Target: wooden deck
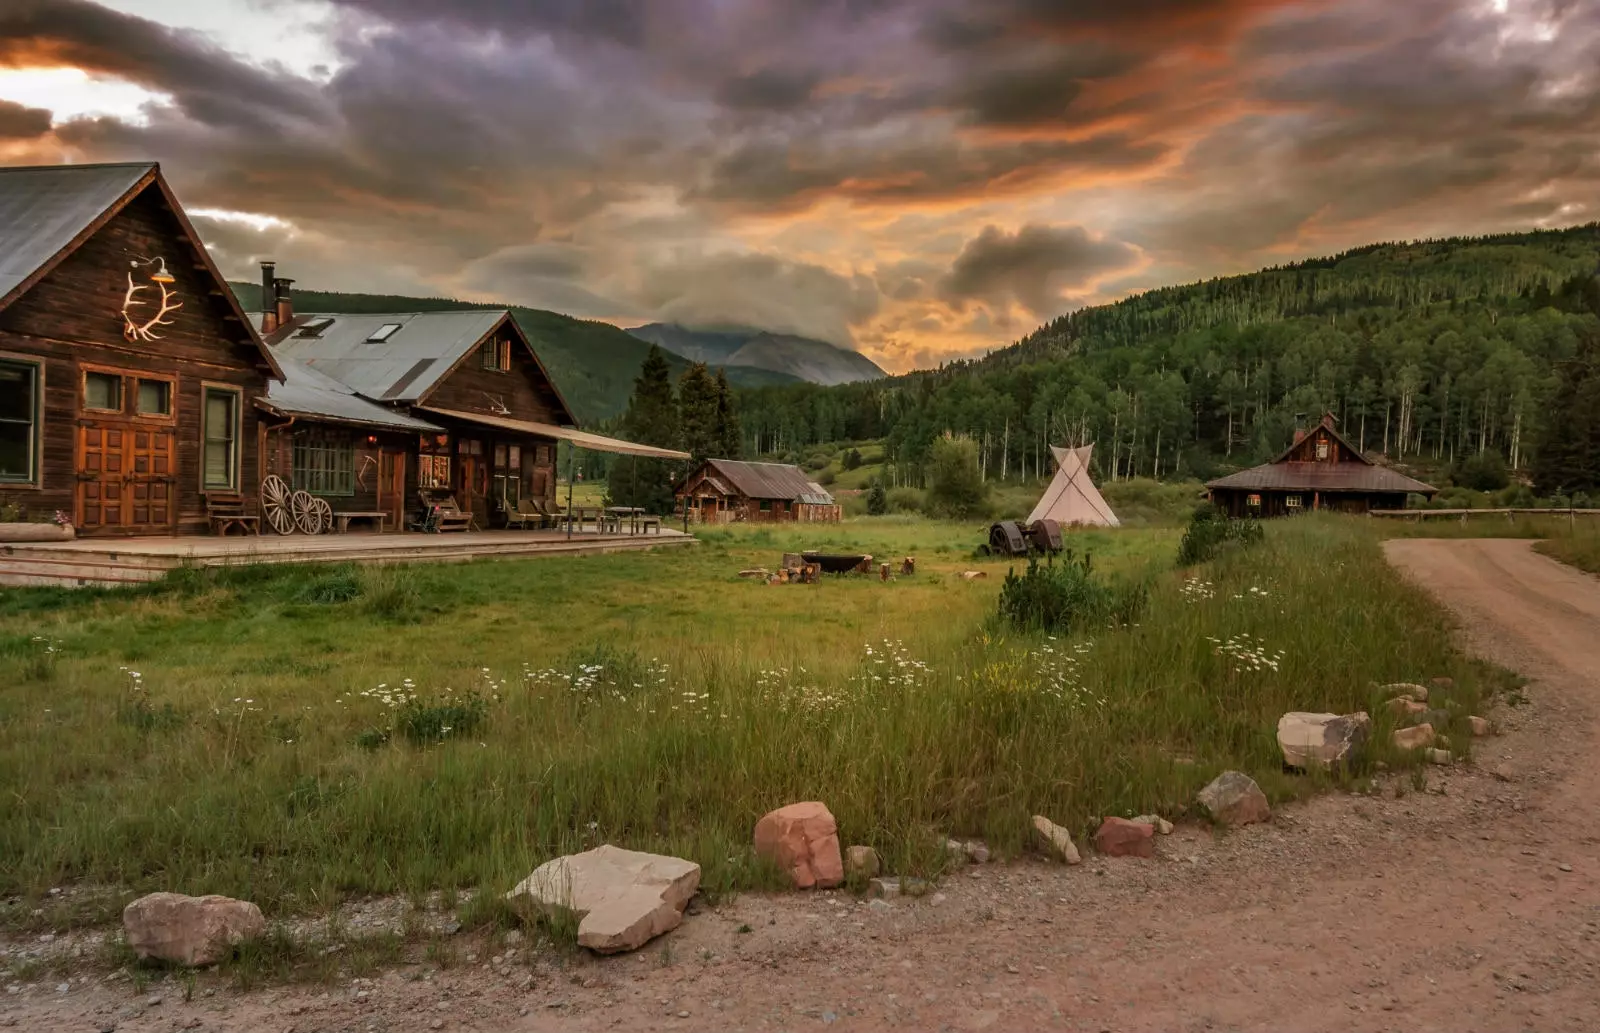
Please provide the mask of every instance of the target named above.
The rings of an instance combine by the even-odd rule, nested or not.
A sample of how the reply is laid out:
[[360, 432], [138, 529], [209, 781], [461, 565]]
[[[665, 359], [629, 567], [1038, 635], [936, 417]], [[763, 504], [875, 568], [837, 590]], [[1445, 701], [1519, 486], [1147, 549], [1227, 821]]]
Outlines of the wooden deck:
[[691, 545], [697, 540], [691, 535], [664, 528], [657, 534], [600, 534], [578, 531], [569, 539], [564, 531], [494, 531], [447, 534], [347, 534], [274, 536], [89, 538], [63, 542], [9, 543], [0, 546], [0, 585], [81, 587], [122, 585], [157, 580], [169, 570], [183, 565], [218, 566], [266, 563], [314, 563], [351, 562], [370, 564], [429, 562], [459, 562], [477, 559], [587, 554]]

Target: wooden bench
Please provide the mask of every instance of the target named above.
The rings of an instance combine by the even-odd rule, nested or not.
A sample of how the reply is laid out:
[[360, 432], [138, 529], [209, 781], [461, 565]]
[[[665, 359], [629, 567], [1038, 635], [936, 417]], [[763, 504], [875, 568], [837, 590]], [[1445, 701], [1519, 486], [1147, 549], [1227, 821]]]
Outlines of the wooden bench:
[[446, 493], [431, 494], [427, 492], [419, 492], [423, 505], [423, 515], [420, 530], [432, 533], [459, 531], [465, 532], [472, 528], [474, 520], [472, 514], [461, 510], [452, 496]]
[[648, 534], [653, 526], [656, 534], [660, 534], [663, 522], [661, 516], [647, 515], [643, 515], [638, 518], [638, 523], [642, 533]]
[[247, 514], [244, 497], [238, 492], [208, 492], [203, 494], [210, 534], [224, 536], [236, 529], [244, 535], [259, 534], [260, 517]]
[[333, 513], [337, 531], [341, 533], [347, 533], [352, 520], [366, 520], [375, 522], [377, 531], [383, 533], [389, 514], [382, 511], [345, 511]]

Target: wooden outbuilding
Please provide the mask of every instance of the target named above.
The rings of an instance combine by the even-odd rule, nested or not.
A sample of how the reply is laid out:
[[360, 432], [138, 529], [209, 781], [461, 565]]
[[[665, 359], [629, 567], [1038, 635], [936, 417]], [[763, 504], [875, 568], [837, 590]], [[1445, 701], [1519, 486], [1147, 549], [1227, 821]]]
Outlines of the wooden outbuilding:
[[680, 513], [686, 513], [689, 521], [707, 523], [752, 522], [832, 522], [840, 520], [840, 506], [826, 489], [809, 479], [799, 467], [786, 464], [708, 459], [687, 477], [676, 491]]
[[84, 535], [167, 534], [207, 530], [206, 495], [255, 496], [259, 413], [251, 403], [282, 375], [275, 359], [238, 305], [156, 164], [155, 163], [0, 168], [0, 500], [26, 510], [31, 520], [49, 520], [59, 510]]
[[1335, 415], [1327, 412], [1315, 428], [1296, 431], [1294, 443], [1273, 461], [1206, 483], [1212, 501], [1233, 517], [1275, 517], [1313, 510], [1364, 513], [1370, 510], [1403, 508], [1410, 493], [1432, 498], [1438, 489], [1386, 467], [1375, 465], [1337, 431]]

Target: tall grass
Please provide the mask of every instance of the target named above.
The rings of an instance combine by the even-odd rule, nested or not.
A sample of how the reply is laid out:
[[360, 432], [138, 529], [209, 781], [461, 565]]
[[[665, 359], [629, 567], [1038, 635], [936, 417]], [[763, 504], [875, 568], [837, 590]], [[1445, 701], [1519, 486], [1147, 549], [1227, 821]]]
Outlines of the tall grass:
[[[827, 801], [848, 841], [875, 844], [895, 871], [936, 873], [942, 861], [935, 833], [982, 836], [1003, 852], [1020, 848], [1030, 813], [1043, 813], [1082, 832], [1101, 814], [1182, 813], [1201, 784], [1228, 767], [1252, 772], [1276, 799], [1303, 793], [1317, 783], [1281, 774], [1273, 727], [1283, 710], [1370, 710], [1384, 742], [1389, 718], [1370, 683], [1450, 675], [1458, 714], [1471, 712], [1494, 677], [1453, 650], [1441, 612], [1386, 567], [1367, 523], [1322, 516], [1276, 523], [1264, 544], [1183, 575], [1170, 571], [1174, 532], [1100, 532], [1074, 540], [1096, 552], [1096, 569], [1156, 573], [1146, 612], [1134, 627], [1092, 627], [1058, 638], [1006, 629], [994, 618], [997, 583], [959, 580], [971, 527], [904, 522], [715, 533], [696, 551], [428, 568], [240, 570], [188, 577], [179, 593], [65, 599], [0, 621], [0, 633], [50, 636], [61, 648], [50, 680], [26, 679], [27, 650], [0, 648], [0, 776], [8, 801], [0, 817], [0, 893], [32, 897], [67, 882], [111, 886], [124, 895], [159, 888], [249, 896], [273, 912], [322, 908], [346, 894], [508, 887], [548, 856], [608, 841], [697, 859], [713, 891], [762, 884], [747, 847], [754, 821], [769, 808], [804, 798]], [[737, 580], [738, 567], [805, 545], [911, 553], [919, 543], [919, 575], [891, 582], [831, 578], [816, 586], [766, 586]], [[128, 675], [131, 666], [160, 721], [118, 721]], [[465, 701], [474, 719], [462, 730], [444, 713], [407, 725], [407, 710]]]

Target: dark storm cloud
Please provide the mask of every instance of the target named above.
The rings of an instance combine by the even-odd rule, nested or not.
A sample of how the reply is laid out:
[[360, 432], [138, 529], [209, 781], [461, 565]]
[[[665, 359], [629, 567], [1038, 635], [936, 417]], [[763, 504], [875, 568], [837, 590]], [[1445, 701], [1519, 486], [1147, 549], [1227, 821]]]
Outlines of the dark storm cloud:
[[1101, 274], [1133, 266], [1139, 257], [1136, 249], [1121, 241], [1097, 239], [1081, 226], [1026, 225], [1013, 234], [990, 225], [965, 245], [940, 284], [940, 293], [956, 306], [976, 299], [1003, 313], [1014, 299], [1036, 315], [1052, 314], [1060, 308], [1062, 291], [1082, 287]]
[[40, 137], [49, 132], [52, 122], [51, 112], [45, 109], [29, 107], [13, 102], [0, 99], [0, 140], [22, 140]]

